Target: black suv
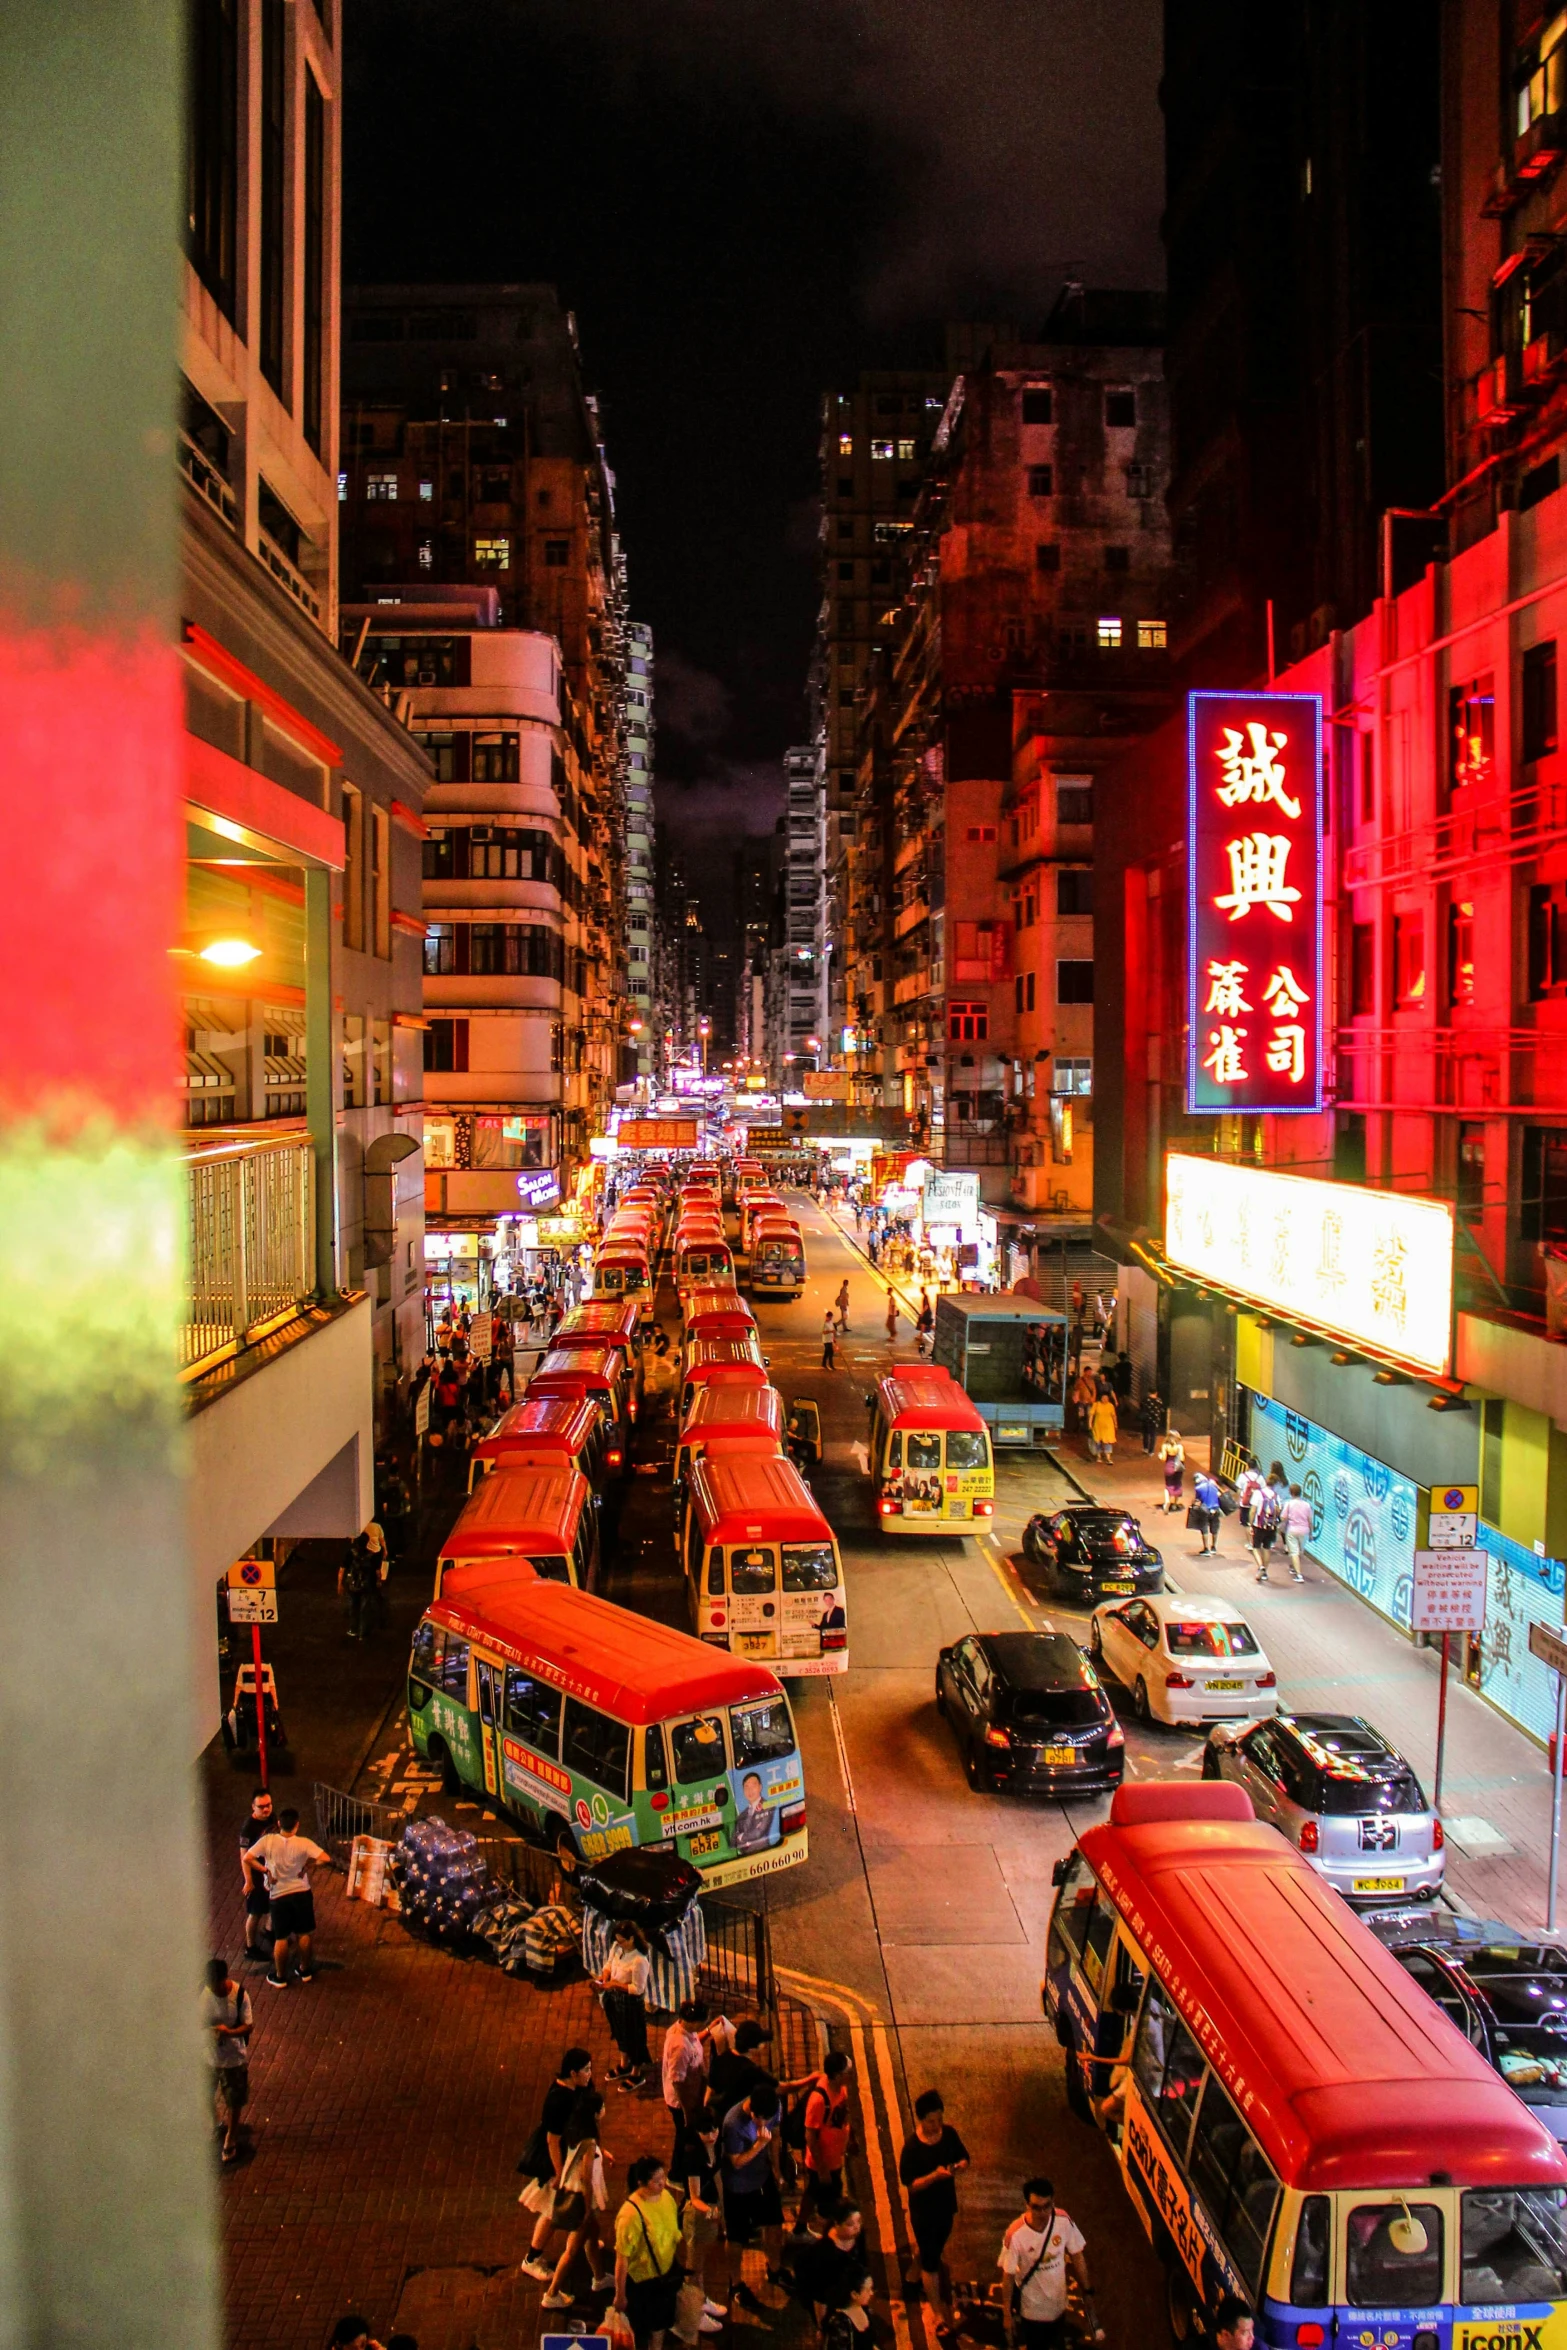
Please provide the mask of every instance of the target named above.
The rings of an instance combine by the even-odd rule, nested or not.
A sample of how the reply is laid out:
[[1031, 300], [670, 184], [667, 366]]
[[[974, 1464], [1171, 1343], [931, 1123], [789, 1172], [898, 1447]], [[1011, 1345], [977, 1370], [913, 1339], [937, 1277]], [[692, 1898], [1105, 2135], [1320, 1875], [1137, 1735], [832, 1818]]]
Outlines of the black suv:
[[1052, 1794], [1109, 1789], [1120, 1784], [1124, 1768], [1124, 1738], [1095, 1670], [1075, 1643], [1063, 1633], [1038, 1631], [971, 1635], [939, 1652], [935, 1685], [936, 1706], [958, 1737], [970, 1786]]
[[1161, 1553], [1149, 1544], [1137, 1519], [1124, 1511], [1083, 1502], [1031, 1517], [1022, 1535], [1025, 1557], [1044, 1568], [1056, 1593], [1090, 1607], [1106, 1597], [1154, 1594], [1164, 1589], [1164, 1571]]

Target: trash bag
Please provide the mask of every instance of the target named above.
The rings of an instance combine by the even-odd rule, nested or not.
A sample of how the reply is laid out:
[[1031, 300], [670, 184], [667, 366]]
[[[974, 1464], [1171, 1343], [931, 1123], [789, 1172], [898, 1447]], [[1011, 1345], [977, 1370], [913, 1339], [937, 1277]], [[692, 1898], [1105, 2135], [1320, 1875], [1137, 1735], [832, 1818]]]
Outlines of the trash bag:
[[633, 1847], [611, 1855], [591, 1869], [579, 1873], [576, 1883], [584, 1903], [616, 1920], [628, 1920], [655, 1934], [679, 1922], [695, 1899], [702, 1881], [698, 1870], [675, 1853], [656, 1847]]

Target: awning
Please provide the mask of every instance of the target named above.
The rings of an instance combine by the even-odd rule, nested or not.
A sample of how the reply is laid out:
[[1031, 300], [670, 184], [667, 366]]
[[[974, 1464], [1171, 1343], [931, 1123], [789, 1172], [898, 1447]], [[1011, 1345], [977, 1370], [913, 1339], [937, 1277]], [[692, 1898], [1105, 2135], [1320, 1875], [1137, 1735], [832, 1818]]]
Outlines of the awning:
[[264, 1059], [264, 1080], [267, 1087], [296, 1089], [305, 1085], [307, 1080], [306, 1059], [302, 1056], [280, 1056], [266, 1055]]
[[217, 1092], [233, 1092], [237, 1086], [234, 1074], [225, 1064], [211, 1056], [195, 1052], [187, 1052], [183, 1055], [185, 1066], [184, 1084], [188, 1091], [203, 1090]]

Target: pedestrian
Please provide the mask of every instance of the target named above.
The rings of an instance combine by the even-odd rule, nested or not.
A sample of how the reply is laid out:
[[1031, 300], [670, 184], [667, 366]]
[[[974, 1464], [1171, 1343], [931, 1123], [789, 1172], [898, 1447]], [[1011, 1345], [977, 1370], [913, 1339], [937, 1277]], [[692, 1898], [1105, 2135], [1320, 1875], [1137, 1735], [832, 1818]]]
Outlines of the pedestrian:
[[899, 2178], [905, 2193], [925, 2302], [938, 2314], [938, 2334], [944, 2339], [955, 2339], [950, 2284], [944, 2253], [959, 2211], [955, 2179], [971, 2160], [960, 2135], [945, 2122], [943, 2099], [934, 2088], [923, 2091], [914, 2102], [915, 2128], [905, 2141], [899, 2158]]
[[1158, 1444], [1157, 1455], [1162, 1467], [1164, 1484], [1164, 1495], [1160, 1505], [1162, 1515], [1177, 1511], [1182, 1507], [1185, 1460], [1184, 1445], [1179, 1433], [1167, 1427]]
[[1260, 1496], [1270, 1491], [1256, 1463], [1248, 1462], [1242, 1469], [1236, 1484], [1236, 1493], [1242, 1526], [1249, 1528], [1254, 1508]]
[[830, 1307], [825, 1315], [822, 1332], [822, 1368], [835, 1369], [835, 1349], [837, 1333], [837, 1326], [833, 1312]]
[[701, 2294], [701, 2313], [694, 2330], [698, 2335], [721, 2332], [728, 2304], [710, 2299], [707, 2289], [707, 2260], [721, 2233], [721, 2209], [717, 2170], [719, 2158], [719, 2127], [717, 2121], [704, 2116], [686, 2129], [677, 2148], [673, 2172], [675, 2186], [685, 2194], [682, 2222], [682, 2262], [687, 2279]]
[[563, 2286], [578, 2254], [587, 2251], [593, 2290], [608, 2290], [614, 2282], [604, 2241], [602, 2216], [608, 2205], [603, 2170], [608, 2159], [598, 2138], [605, 2101], [602, 2092], [590, 2086], [577, 2095], [566, 2125], [567, 2142], [552, 2213], [554, 2227], [566, 2231], [566, 2242], [540, 2304], [544, 2309], [555, 2310], [572, 2306], [573, 2296]]
[[617, 2215], [615, 2227], [614, 2305], [630, 2322], [636, 2350], [658, 2350], [674, 2321], [680, 2283], [681, 2216], [669, 2189], [666, 2165], [660, 2157], [646, 2153], [633, 2161], [627, 2171], [628, 2194]]
[[1201, 1538], [1201, 1555], [1217, 1555], [1217, 1538], [1220, 1522], [1220, 1489], [1210, 1470], [1203, 1468], [1195, 1473], [1192, 1515]]
[[845, 1276], [835, 1299], [840, 1331], [846, 1335], [849, 1328], [849, 1314], [850, 1296], [848, 1280]]
[[361, 1641], [367, 1637], [376, 1581], [376, 1563], [364, 1530], [348, 1542], [337, 1579], [338, 1596], [346, 1598], [346, 1638]]
[[610, 1948], [603, 1967], [595, 1980], [602, 1997], [607, 2023], [623, 2060], [607, 2075], [625, 2091], [634, 2091], [643, 2084], [650, 2061], [646, 2025], [646, 2001], [651, 1982], [651, 1967], [642, 1935], [636, 1925], [622, 1919], [613, 1925]]
[[886, 1300], [886, 1321], [887, 1341], [890, 1348], [896, 1345], [898, 1321], [898, 1311], [895, 1293], [889, 1285]]
[[248, 2052], [253, 2016], [248, 1992], [231, 1975], [226, 1960], [216, 1956], [208, 1962], [200, 2009], [212, 2069], [216, 2123], [222, 2134], [221, 2159], [226, 2166], [240, 2160], [240, 2128], [249, 2096]]
[[1284, 1544], [1292, 1581], [1304, 1582], [1301, 1564], [1303, 1549], [1313, 1530], [1313, 1509], [1298, 1483], [1292, 1483], [1282, 1510], [1281, 1521]]
[[540, 2120], [519, 2165], [530, 2177], [518, 2200], [536, 2216], [529, 2253], [520, 2264], [525, 2273], [546, 2284], [552, 2283], [554, 2268], [542, 2256], [557, 2223], [554, 2214], [567, 2147], [567, 2129], [578, 2098], [592, 2083], [592, 2055], [585, 2047], [574, 2046], [566, 2048], [556, 2077], [544, 2098]]
[[1237, 2295], [1226, 2294], [1219, 2300], [1213, 2320], [1215, 2350], [1254, 2350], [1255, 2332], [1253, 2313]]
[[1118, 1433], [1118, 1417], [1113, 1395], [1101, 1391], [1096, 1393], [1088, 1414], [1089, 1457], [1107, 1463], [1112, 1462], [1114, 1446]]
[[1259, 1482], [1261, 1488], [1253, 1495], [1247, 1532], [1247, 1542], [1259, 1583], [1268, 1583], [1271, 1554], [1280, 1532], [1281, 1509], [1273, 1488]]
[[869, 2306], [874, 2294], [874, 2280], [868, 2271], [861, 2278], [844, 2307], [829, 2313], [822, 2330], [822, 2350], [870, 2350], [871, 2323]]
[[754, 2081], [767, 2077], [766, 2053], [770, 2034], [759, 2018], [745, 2018], [737, 2026], [721, 2015], [708, 2028], [706, 2035], [709, 2050], [706, 2112], [720, 2126], [729, 2109], [748, 2095]]
[[1281, 1461], [1275, 1459], [1270, 1465], [1267, 1482], [1274, 1491], [1282, 1514], [1283, 1505], [1288, 1498], [1289, 1477]]
[[1163, 1400], [1151, 1386], [1142, 1403], [1140, 1417], [1144, 1455], [1153, 1456], [1163, 1433], [1167, 1414]]
[[917, 1351], [921, 1359], [927, 1358], [931, 1351], [934, 1323], [934, 1314], [927, 1289], [921, 1288], [919, 1311], [916, 1317]]
[[269, 1899], [264, 1882], [251, 1882], [244, 1865], [245, 1855], [263, 1837], [270, 1833], [276, 1824], [273, 1799], [269, 1790], [258, 1783], [253, 1790], [249, 1815], [240, 1832], [240, 1853], [245, 1912], [245, 1955], [253, 1962], [265, 1960], [266, 1922], [269, 1912]]
[[796, 2295], [811, 2309], [818, 2330], [823, 2329], [828, 2315], [847, 2306], [853, 2294], [866, 2275], [868, 2266], [862, 2240], [863, 2220], [859, 2206], [851, 2201], [839, 2202], [829, 2230], [821, 2239], [812, 2239], [798, 2254], [795, 2266]]
[[[778, 2085], [771, 2074], [758, 2073], [744, 2098], [732, 2106], [723, 2118], [720, 2135], [722, 2192], [726, 2234], [732, 2246], [742, 2251], [760, 2236], [764, 2247], [769, 2282], [778, 2282], [780, 2271], [782, 2212], [772, 2150], [781, 2121]], [[747, 2307], [743, 2287], [736, 2296]]]
[[843, 2193], [843, 2174], [851, 2134], [849, 2081], [852, 2065], [848, 2051], [831, 2049], [807, 2093], [804, 2115], [805, 2182], [791, 2231], [797, 2239], [806, 2235], [811, 2214], [828, 2215], [836, 2207]]
[[661, 2082], [665, 2105], [671, 2115], [674, 2151], [678, 2155], [684, 2133], [699, 2119], [705, 2098], [708, 2052], [702, 2029], [709, 2020], [706, 2003], [693, 1999], [682, 2002], [665, 2034], [661, 2050]]
[[1071, 1392], [1071, 1401], [1075, 1413], [1077, 1426], [1086, 1433], [1092, 1408], [1097, 1396], [1097, 1386], [1091, 1366], [1081, 1362]]
[[312, 1959], [315, 1918], [309, 1871], [313, 1865], [328, 1865], [331, 1856], [313, 1841], [298, 1834], [299, 1814], [288, 1806], [280, 1811], [275, 1829], [252, 1845], [243, 1857], [248, 1886], [263, 1880], [268, 1894], [273, 1942], [273, 1965], [266, 1979], [273, 1988], [289, 1988], [288, 1965], [291, 1942], [297, 1946], [299, 1983], [307, 1984], [315, 1980]]
[[337, 2322], [333, 2329], [330, 2350], [383, 2350], [372, 2334], [369, 2319], [358, 2313], [348, 2313]]
[[1070, 1298], [1071, 1317], [1075, 1323], [1081, 1324], [1085, 1316], [1085, 1290], [1081, 1279], [1076, 1279], [1071, 1283]]
[[1003, 2276], [1003, 2320], [1008, 2345], [1016, 2343], [1020, 2321], [1025, 2350], [1064, 2350], [1068, 2267], [1079, 2285], [1089, 2322], [1089, 2340], [1104, 2342], [1105, 2330], [1099, 2325], [1087, 2266], [1085, 2239], [1068, 2214], [1057, 2206], [1051, 2181], [1037, 2176], [1024, 2184], [1025, 2211], [1006, 2230], [998, 2263]]

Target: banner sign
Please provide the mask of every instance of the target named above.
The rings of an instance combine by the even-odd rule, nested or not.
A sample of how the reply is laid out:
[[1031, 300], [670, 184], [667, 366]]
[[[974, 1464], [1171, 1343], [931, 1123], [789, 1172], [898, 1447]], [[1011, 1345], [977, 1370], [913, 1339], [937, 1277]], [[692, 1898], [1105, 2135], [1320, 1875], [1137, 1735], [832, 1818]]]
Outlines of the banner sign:
[[808, 1101], [821, 1101], [826, 1100], [847, 1102], [849, 1098], [849, 1076], [846, 1070], [806, 1070], [802, 1077], [802, 1089]]
[[971, 1172], [952, 1172], [928, 1169], [923, 1179], [922, 1218], [926, 1225], [973, 1226], [979, 1213], [979, 1175]]
[[1170, 1152], [1166, 1162], [1166, 1255], [1173, 1266], [1255, 1301], [1291, 1320], [1423, 1371], [1446, 1375], [1452, 1359], [1454, 1211], [1440, 1201]]
[[698, 1136], [698, 1121], [693, 1117], [667, 1117], [648, 1119], [622, 1119], [616, 1139], [623, 1150], [665, 1149], [670, 1150], [690, 1150], [696, 1147]]
[[1188, 1108], [1192, 1113], [1318, 1111], [1323, 1099], [1324, 968], [1322, 950], [1322, 721], [1320, 696], [1306, 694], [1193, 692], [1188, 696], [1189, 896]]

